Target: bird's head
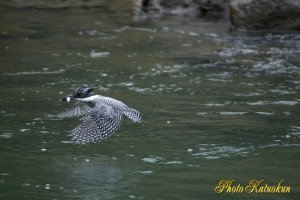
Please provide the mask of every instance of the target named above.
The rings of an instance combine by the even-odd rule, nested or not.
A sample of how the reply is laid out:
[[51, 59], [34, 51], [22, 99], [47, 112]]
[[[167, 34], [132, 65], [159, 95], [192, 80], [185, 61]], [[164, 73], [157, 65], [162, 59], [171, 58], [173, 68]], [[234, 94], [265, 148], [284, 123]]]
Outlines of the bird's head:
[[94, 94], [92, 91], [94, 90], [90, 88], [86, 85], [83, 86], [78, 88], [73, 92], [73, 93], [62, 98], [62, 101], [66, 101], [68, 102], [75, 99], [83, 99], [94, 95]]

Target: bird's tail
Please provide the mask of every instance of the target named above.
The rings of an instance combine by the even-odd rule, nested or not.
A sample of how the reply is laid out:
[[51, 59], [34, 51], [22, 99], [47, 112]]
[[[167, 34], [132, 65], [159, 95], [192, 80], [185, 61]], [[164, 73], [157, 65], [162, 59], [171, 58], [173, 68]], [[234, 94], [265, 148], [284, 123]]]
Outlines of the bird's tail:
[[136, 110], [131, 108], [128, 108], [127, 110], [123, 112], [125, 116], [126, 116], [134, 122], [140, 122], [142, 121], [142, 117], [139, 111]]

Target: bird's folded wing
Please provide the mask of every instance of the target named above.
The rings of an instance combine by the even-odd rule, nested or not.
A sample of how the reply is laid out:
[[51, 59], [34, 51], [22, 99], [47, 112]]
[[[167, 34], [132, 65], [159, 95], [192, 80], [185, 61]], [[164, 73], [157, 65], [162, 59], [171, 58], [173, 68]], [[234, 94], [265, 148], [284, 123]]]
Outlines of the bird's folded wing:
[[92, 110], [89, 114], [85, 116], [81, 119], [81, 123], [74, 129], [71, 132], [70, 136], [72, 136], [72, 140], [76, 143], [84, 144], [87, 143], [92, 142], [96, 142], [108, 137], [112, 134], [119, 128], [122, 121], [122, 115], [119, 111], [107, 106], [102, 106], [104, 107], [99, 107], [95, 110]]
[[49, 118], [58, 118], [60, 119], [74, 117], [81, 116], [89, 113], [92, 109], [88, 105], [80, 103], [81, 102], [76, 102], [74, 105], [62, 112], [58, 114], [47, 114], [46, 117]]

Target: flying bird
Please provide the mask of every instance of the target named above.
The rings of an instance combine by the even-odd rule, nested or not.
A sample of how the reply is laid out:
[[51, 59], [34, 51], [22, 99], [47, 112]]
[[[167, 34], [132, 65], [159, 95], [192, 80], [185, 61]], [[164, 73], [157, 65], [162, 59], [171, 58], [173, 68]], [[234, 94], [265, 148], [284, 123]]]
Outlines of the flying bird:
[[62, 101], [75, 101], [75, 104], [61, 113], [52, 115], [51, 113], [46, 116], [49, 118], [57, 118], [61, 119], [73, 117], [80, 117], [80, 123], [77, 127], [70, 131], [70, 136], [72, 137], [72, 141], [76, 143], [83, 144], [100, 141], [108, 137], [114, 133], [120, 126], [124, 115], [130, 119], [134, 122], [141, 122], [142, 118], [140, 112], [134, 109], [129, 107], [121, 101], [108, 97], [100, 95], [94, 94], [92, 89], [86, 85], [76, 89], [73, 93], [62, 98]]

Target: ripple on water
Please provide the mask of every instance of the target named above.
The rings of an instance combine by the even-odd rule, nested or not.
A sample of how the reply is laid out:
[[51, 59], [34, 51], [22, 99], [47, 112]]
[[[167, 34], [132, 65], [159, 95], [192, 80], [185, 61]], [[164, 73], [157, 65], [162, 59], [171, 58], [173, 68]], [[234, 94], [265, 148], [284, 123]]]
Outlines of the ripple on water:
[[203, 116], [209, 114], [206, 112], [199, 112], [195, 114]]
[[249, 93], [245, 94], [237, 93], [233, 94], [236, 96], [247, 97], [259, 96], [263, 95], [263, 94], [256, 92], [252, 93]]
[[244, 48], [243, 49], [241, 48], [227, 48], [217, 52], [218, 55], [224, 57], [230, 57], [238, 55], [257, 55], [258, 53], [258, 51], [256, 50]]
[[264, 145], [260, 145], [256, 148], [264, 149], [267, 148], [280, 147], [278, 146], [283, 147], [299, 147], [300, 145], [300, 144], [290, 143], [286, 143], [288, 144], [270, 144]]
[[220, 115], [243, 115], [247, 114], [247, 112], [219, 112]]
[[270, 104], [277, 105], [284, 105], [293, 106], [297, 104], [298, 103], [297, 101], [287, 100], [282, 100], [280, 101], [261, 101], [251, 102], [247, 102], [248, 105], [255, 106], [270, 105]]
[[299, 102], [295, 101], [278, 101], [276, 102], [272, 102], [272, 104], [282, 105], [286, 105], [293, 106], [297, 104]]
[[183, 164], [183, 162], [181, 161], [176, 160], [174, 161], [170, 161], [163, 163], [165, 164], [172, 165], [176, 164], [175, 165]]
[[284, 137], [289, 138], [300, 138], [300, 126], [291, 126], [291, 128], [289, 129], [291, 129], [289, 133]]
[[30, 129], [23, 128], [19, 130], [21, 131], [19, 132], [26, 132], [30, 130]]
[[147, 163], [158, 164], [174, 165], [178, 165], [183, 164], [183, 162], [178, 160], [168, 161], [164, 161], [167, 160], [161, 157], [155, 156], [157, 157], [151, 157], [143, 158], [142, 160]]
[[300, 68], [291, 64], [286, 61], [286, 59], [281, 59], [271, 58], [267, 61], [264, 61], [258, 62], [255, 64], [253, 66], [250, 70], [250, 71], [255, 72], [257, 72], [269, 74], [300, 74]]
[[142, 27], [126, 26], [124, 26], [118, 29], [114, 29], [114, 32], [120, 33], [126, 31], [133, 30], [145, 32], [150, 32], [154, 33], [158, 31], [155, 29], [146, 28]]
[[111, 53], [107, 52], [97, 52], [93, 51], [90, 53], [90, 57], [93, 58], [99, 58], [106, 57]]
[[259, 115], [264, 115], [268, 116], [276, 114], [273, 112], [254, 112]]
[[47, 190], [50, 190], [51, 189], [51, 185], [50, 184], [46, 184], [44, 188]]
[[[250, 115], [254, 114], [258, 115], [271, 116], [276, 114], [275, 112], [266, 112], [262, 111], [254, 112], [233, 111], [223, 111], [219, 112], [214, 112], [210, 113], [206, 112], [200, 112], [196, 113], [197, 115], [204, 116], [214, 114], [218, 114], [224, 116], [228, 116], [243, 115], [252, 114]], [[283, 112], [281, 113], [277, 113], [277, 114], [290, 115], [292, 114], [289, 112]]]
[[150, 170], [145, 170], [147, 171], [137, 171], [137, 173], [144, 174], [152, 174], [154, 172]]
[[197, 153], [192, 153], [191, 155], [198, 157], [201, 157], [207, 159], [217, 159], [226, 157], [237, 156], [244, 156], [248, 154], [253, 148], [254, 147], [243, 147], [225, 146], [221, 146], [214, 144], [199, 144], [199, 152]]
[[160, 157], [146, 157], [148, 158], [143, 158], [142, 160], [147, 163], [157, 163], [161, 161], [162, 160], [164, 159]]
[[178, 64], [174, 65], [166, 65], [156, 64], [149, 72], [141, 73], [140, 75], [147, 77], [152, 77], [164, 75], [167, 75], [173, 78], [184, 77], [188, 76], [186, 75], [188, 74], [183, 73], [182, 70], [187, 68], [188, 66], [183, 64], [181, 65]]
[[209, 107], [218, 107], [225, 106], [225, 104], [219, 103], [205, 103], [207, 104], [202, 104]]
[[0, 137], [3, 138], [8, 139], [13, 137], [13, 133], [2, 133], [4, 134], [0, 134]]
[[135, 92], [140, 93], [144, 93], [150, 91], [152, 90], [150, 88], [146, 88], [134, 87], [129, 87], [128, 89]]
[[295, 91], [284, 90], [276, 89], [271, 89], [273, 90], [268, 90], [273, 93], [277, 93], [283, 95], [294, 94], [297, 92]]
[[12, 113], [8, 113], [3, 115], [3, 116], [7, 117], [16, 116], [16, 114]]
[[3, 73], [6, 75], [16, 76], [21, 75], [34, 75], [49, 74], [60, 74], [65, 72], [67, 70], [65, 69], [61, 69], [53, 71], [49, 71], [47, 68], [42, 71], [26, 71], [22, 72], [10, 73]]

